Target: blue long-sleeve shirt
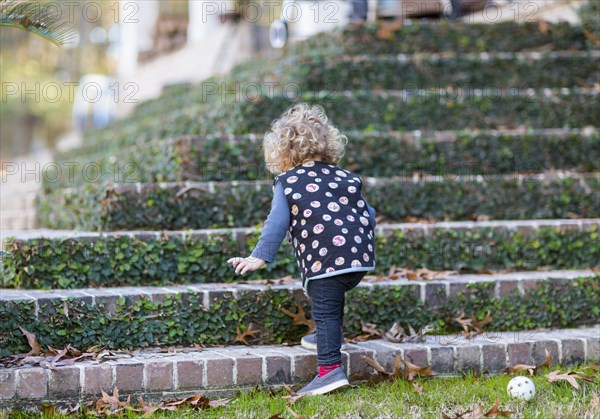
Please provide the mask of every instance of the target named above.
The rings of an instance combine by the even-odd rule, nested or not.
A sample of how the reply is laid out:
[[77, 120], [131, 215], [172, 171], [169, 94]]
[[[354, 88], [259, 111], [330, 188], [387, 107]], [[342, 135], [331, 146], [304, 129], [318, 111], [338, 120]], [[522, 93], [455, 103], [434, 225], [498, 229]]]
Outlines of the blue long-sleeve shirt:
[[[275, 189], [270, 212], [264, 224], [262, 232], [258, 242], [251, 255], [253, 257], [261, 259], [269, 263], [273, 261], [277, 252], [287, 233], [290, 223], [290, 212], [283, 188], [281, 184], [277, 182]], [[371, 227], [375, 229], [375, 210], [367, 203], [371, 221]]]

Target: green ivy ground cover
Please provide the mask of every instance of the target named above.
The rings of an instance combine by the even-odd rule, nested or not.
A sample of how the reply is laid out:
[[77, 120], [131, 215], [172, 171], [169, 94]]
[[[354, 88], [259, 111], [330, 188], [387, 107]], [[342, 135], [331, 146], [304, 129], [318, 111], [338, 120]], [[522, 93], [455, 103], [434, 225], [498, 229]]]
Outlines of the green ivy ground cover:
[[[259, 271], [250, 273], [243, 277], [236, 276], [226, 262], [229, 257], [248, 255], [257, 243], [258, 232], [234, 240], [230, 234], [214, 234], [208, 238], [200, 236], [171, 236], [162, 238], [115, 236], [86, 239], [41, 239], [10, 242], [3, 257], [2, 286], [9, 288], [44, 289], [126, 286], [153, 286], [196, 283], [229, 282], [244, 280], [278, 278], [290, 275], [297, 276], [297, 265], [291, 248], [285, 242], [274, 261]], [[377, 266], [376, 274], [387, 274], [393, 265], [413, 269], [424, 267], [437, 271], [448, 270], [471, 272], [487, 269], [498, 270], [573, 269], [596, 267], [599, 263], [597, 256], [600, 252], [598, 229], [595, 225], [588, 231], [562, 231], [557, 228], [543, 227], [528, 234], [490, 227], [454, 230], [437, 228], [424, 237], [414, 232], [403, 232], [399, 230], [391, 236], [377, 236], [376, 252]]]
[[503, 56], [470, 56], [466, 58], [459, 55], [448, 57], [407, 56], [403, 57], [370, 55], [325, 57], [319, 56], [291, 57], [275, 67], [266, 67], [261, 70], [238, 75], [243, 80], [269, 80], [281, 83], [296, 83], [311, 91], [327, 90], [332, 91], [371, 89], [406, 90], [470, 86], [481, 89], [567, 87], [575, 86], [592, 87], [600, 80], [599, 58], [596, 53], [589, 52], [581, 55], [570, 55], [558, 56], [544, 55], [540, 58]]
[[[115, 313], [109, 313], [102, 305], [92, 306], [81, 301], [67, 300], [41, 306], [40, 318], [35, 318], [33, 302], [3, 303], [0, 307], [0, 355], [27, 352], [28, 346], [19, 326], [35, 334], [41, 344], [59, 348], [70, 344], [81, 349], [98, 344], [113, 348], [136, 348], [161, 345], [218, 345], [234, 343], [238, 326], [241, 331], [250, 326], [258, 332], [250, 342], [257, 344], [277, 344], [298, 340], [306, 331], [305, 327], [292, 327], [291, 318], [282, 312], [282, 308], [295, 311], [296, 302], [286, 290], [267, 290], [259, 293], [245, 292], [236, 298], [225, 295], [206, 309], [202, 305], [202, 295], [193, 293], [181, 299], [181, 294], [166, 296], [165, 300], [153, 302], [144, 297], [133, 300], [123, 297], [117, 301]], [[462, 310], [468, 318], [473, 315], [481, 321], [489, 311], [492, 320], [486, 327], [487, 331], [520, 330], [542, 327], [567, 327], [598, 322], [600, 318], [600, 276], [579, 278], [571, 282], [548, 280], [539, 282], [537, 289], [529, 291], [523, 296], [516, 292], [512, 295], [499, 298], [494, 298], [494, 283], [472, 284], [464, 292], [438, 306], [424, 305], [417, 292], [409, 287], [391, 286], [376, 286], [372, 288], [357, 288], [348, 293], [345, 331], [350, 337], [361, 333], [361, 321], [372, 323], [387, 330], [395, 322], [405, 327], [409, 324], [416, 329], [433, 324], [437, 333], [457, 332], [462, 328], [459, 324], [445, 321], [459, 315]]]
[[[261, 223], [269, 212], [272, 198], [272, 185], [270, 181], [260, 182], [233, 182], [188, 184], [184, 183], [105, 186], [101, 184], [91, 184], [81, 188], [55, 192], [46, 195], [38, 201], [37, 213], [40, 225], [51, 228], [95, 231], [132, 230], [172, 230], [253, 226]], [[407, 178], [376, 178], [363, 187], [363, 193], [380, 217], [389, 222], [400, 222], [410, 217], [438, 220], [468, 220], [483, 216], [493, 219], [546, 219], [567, 218], [574, 215], [584, 218], [600, 217], [600, 181], [597, 175], [558, 177], [552, 175], [542, 180], [530, 175], [521, 178], [511, 175], [504, 177], [493, 175], [485, 177], [448, 175], [435, 180], [413, 180], [412, 176]]]
[[360, 54], [366, 52], [373, 54], [413, 54], [431, 52], [451, 51], [463, 53], [470, 52], [517, 51], [546, 49], [550, 46], [552, 50], [582, 50], [593, 48], [593, 44], [587, 39], [581, 27], [564, 22], [554, 24], [550, 23], [544, 27], [536, 22], [518, 23], [511, 21], [492, 23], [468, 23], [454, 22], [426, 23], [412, 22], [406, 25], [394, 25], [378, 24], [363, 26], [349, 26], [338, 31], [320, 34], [290, 48], [288, 55], [297, 55], [323, 52], [341, 54]]
[[[390, 92], [353, 91], [349, 92], [310, 92], [300, 86], [288, 93], [289, 97], [277, 92], [267, 97], [268, 90], [263, 89], [247, 91], [243, 80], [237, 85], [226, 86], [219, 84], [217, 93], [210, 95], [202, 91], [202, 87], [192, 88], [186, 98], [164, 99], [154, 111], [115, 122], [109, 129], [93, 131], [86, 136], [86, 146], [100, 149], [146, 143], [150, 141], [189, 135], [241, 134], [265, 132], [275, 118], [298, 101], [321, 104], [334, 124], [343, 131], [381, 131], [490, 129], [523, 127], [532, 128], [564, 128], [597, 126], [596, 110], [600, 102], [598, 94], [575, 88], [563, 93], [558, 89], [549, 97], [542, 91], [530, 91], [526, 89], [500, 92], [493, 89], [479, 94], [471, 88], [461, 92], [453, 90], [425, 90], [406, 97]], [[221, 96], [229, 88], [238, 94]]]
[[[574, 131], [541, 133], [533, 131], [519, 134], [457, 132], [456, 138], [441, 141], [424, 134], [422, 138], [414, 140], [402, 139], [402, 133], [348, 133], [349, 141], [341, 165], [363, 176], [381, 177], [396, 176], [409, 176], [416, 172], [434, 175], [447, 175], [529, 173], [542, 172], [549, 169], [582, 172], [594, 172], [600, 169], [600, 132], [585, 133]], [[225, 136], [187, 137], [174, 139], [151, 141], [138, 145], [98, 149], [91, 146], [60, 153], [54, 157], [57, 164], [49, 166], [43, 175], [44, 191], [49, 191], [82, 185], [88, 182], [101, 183], [205, 181], [263, 180], [269, 177], [263, 161], [262, 136], [240, 136], [233, 138]], [[66, 165], [76, 165], [80, 169], [69, 172]]]

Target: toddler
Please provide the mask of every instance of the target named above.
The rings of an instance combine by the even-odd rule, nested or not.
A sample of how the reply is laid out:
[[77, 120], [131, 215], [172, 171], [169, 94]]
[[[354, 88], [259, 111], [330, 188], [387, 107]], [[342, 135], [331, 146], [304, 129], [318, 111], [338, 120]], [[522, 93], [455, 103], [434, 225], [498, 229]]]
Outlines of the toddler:
[[342, 325], [346, 292], [357, 286], [367, 272], [375, 268], [374, 248], [375, 211], [369, 206], [361, 193], [362, 182], [358, 175], [336, 166], [343, 155], [347, 139], [330, 123], [321, 107], [299, 104], [291, 108], [272, 124], [271, 130], [265, 135], [263, 147], [267, 168], [275, 174], [272, 208], [265, 222], [261, 236], [252, 254], [246, 258], [232, 258], [228, 260], [239, 274], [256, 270], [273, 260], [288, 230], [302, 279], [302, 285], [309, 298], [316, 327], [316, 335], [304, 336], [302, 345], [317, 350], [318, 373], [312, 382], [302, 389], [297, 394], [324, 394], [349, 384], [342, 365], [341, 348], [343, 340]]

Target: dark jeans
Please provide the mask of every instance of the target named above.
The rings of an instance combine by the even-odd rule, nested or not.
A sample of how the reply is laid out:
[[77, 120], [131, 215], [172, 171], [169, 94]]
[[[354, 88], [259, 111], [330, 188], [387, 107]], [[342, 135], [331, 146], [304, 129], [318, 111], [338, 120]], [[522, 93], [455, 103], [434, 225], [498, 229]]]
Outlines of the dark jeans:
[[342, 359], [340, 350], [343, 339], [342, 325], [343, 321], [345, 300], [345, 293], [358, 285], [367, 272], [351, 272], [326, 278], [312, 280], [308, 282], [307, 290], [311, 303], [312, 317], [316, 324], [317, 344], [317, 364], [321, 367], [341, 363]]

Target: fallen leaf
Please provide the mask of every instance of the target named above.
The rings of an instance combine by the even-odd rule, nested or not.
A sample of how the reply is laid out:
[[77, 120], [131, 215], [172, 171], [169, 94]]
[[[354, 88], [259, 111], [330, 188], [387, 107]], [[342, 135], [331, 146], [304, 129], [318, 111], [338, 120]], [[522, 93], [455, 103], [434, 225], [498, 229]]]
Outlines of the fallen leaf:
[[288, 391], [289, 395], [294, 396], [298, 395], [297, 394], [293, 389], [293, 388], [288, 385], [284, 383], [283, 386], [285, 389], [286, 390]]
[[541, 364], [536, 366], [534, 370], [534, 373], [538, 373], [541, 369], [549, 367], [551, 364], [553, 359], [547, 348], [545, 348], [545, 361]]
[[222, 407], [227, 405], [231, 400], [230, 398], [220, 398], [222, 399], [210, 400], [209, 405], [212, 408]]
[[447, 323], [457, 322], [462, 326], [463, 330], [462, 334], [466, 337], [473, 337], [483, 333], [484, 331], [484, 326], [488, 324], [491, 320], [491, 314], [488, 310], [484, 319], [479, 321], [474, 314], [470, 318], [466, 318], [464, 310], [462, 310], [459, 316], [450, 319]]
[[377, 328], [377, 325], [371, 323], [367, 323], [361, 320], [361, 330], [367, 334], [368, 334], [374, 337], [383, 337], [383, 335], [381, 331]]
[[586, 38], [592, 42], [595, 46], [600, 47], [600, 38], [598, 38], [591, 32], [585, 29], [583, 29], [583, 32]]
[[403, 327], [399, 324], [398, 323], [394, 323], [392, 327], [385, 333], [384, 337], [388, 340], [395, 343], [399, 343], [402, 342], [403, 337], [407, 335], [406, 334]]
[[594, 381], [594, 377], [584, 375], [573, 371], [565, 373], [560, 373], [560, 370], [556, 370], [544, 376], [551, 382], [557, 382], [562, 380], [566, 381], [572, 385], [575, 389], [579, 389], [579, 384], [576, 379], [581, 379], [581, 380], [593, 383]]
[[600, 411], [600, 398], [597, 392], [595, 391], [594, 390], [591, 405], [593, 410], [597, 410]]
[[294, 419], [305, 419], [305, 416], [300, 415], [296, 412], [288, 405], [287, 404], [286, 409], [290, 414], [291, 414]]
[[405, 359], [403, 359], [404, 367], [404, 378], [408, 381], [412, 381], [416, 376], [423, 377], [430, 377], [439, 375], [439, 373], [433, 371], [431, 366], [421, 367], [408, 361]]
[[514, 366], [509, 366], [503, 370], [503, 372], [512, 375], [518, 373], [522, 371], [528, 371], [530, 375], [533, 375], [536, 368], [536, 366], [523, 364], [518, 364]]
[[391, 375], [382, 367], [378, 361], [374, 359], [371, 355], [364, 355], [362, 356], [366, 363], [376, 371], [386, 376], [387, 376]]
[[294, 313], [287, 309], [282, 307], [281, 310], [283, 312], [287, 315], [292, 318], [292, 325], [306, 325], [308, 328], [310, 333], [314, 332], [315, 326], [314, 320], [307, 318], [304, 311], [302, 306], [298, 301], [297, 306], [297, 311], [298, 312]]
[[288, 395], [282, 396], [283, 399], [286, 399], [288, 404], [292, 405], [296, 403], [296, 401], [303, 397], [304, 397], [305, 394], [303, 394], [297, 395], [299, 394], [291, 395], [292, 394]]
[[419, 395], [422, 395], [423, 391], [423, 386], [418, 385], [418, 383], [414, 382], [413, 385], [415, 389]]
[[392, 40], [394, 37], [394, 32], [400, 29], [402, 24], [398, 22], [394, 22], [396, 23], [390, 24], [382, 25], [378, 30], [376, 34], [376, 38], [382, 40]]
[[240, 328], [237, 325], [236, 330], [237, 334], [234, 343], [238, 342], [248, 346], [250, 345], [246, 338], [249, 337], [255, 338], [255, 333], [259, 331], [257, 330], [252, 329], [252, 324], [249, 325], [249, 326], [245, 328], [244, 332], [240, 332]]
[[500, 398], [497, 398], [495, 402], [492, 406], [485, 414], [486, 417], [492, 417], [499, 416], [506, 417], [510, 416], [515, 413], [517, 412], [513, 411], [506, 411], [500, 410], [499, 406], [500, 404]]
[[402, 367], [401, 369], [402, 362], [402, 358], [398, 353], [395, 357], [394, 365], [392, 373], [389, 375], [393, 378], [398, 378], [402, 376]]
[[28, 353], [28, 355], [38, 355], [43, 353], [43, 350], [36, 337], [33, 333], [29, 332], [20, 326], [19, 327], [19, 328], [24, 335], [26, 336], [28, 343], [31, 348], [31, 349]]

